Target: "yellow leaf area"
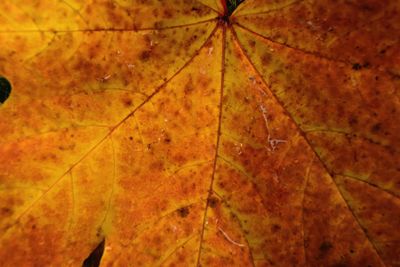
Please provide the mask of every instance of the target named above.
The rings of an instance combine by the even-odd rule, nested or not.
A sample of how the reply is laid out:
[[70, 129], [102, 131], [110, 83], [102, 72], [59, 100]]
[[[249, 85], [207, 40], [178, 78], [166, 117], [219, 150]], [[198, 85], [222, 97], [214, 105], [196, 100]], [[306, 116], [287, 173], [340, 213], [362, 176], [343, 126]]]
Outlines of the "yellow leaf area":
[[[183, 266], [400, 266], [400, 35], [400, 0], [348, 0], [245, 0], [229, 17], [227, 3], [219, 0], [86, 0], [0, 0], [0, 75], [12, 85], [11, 95], [0, 106], [0, 266]], [[88, 260], [98, 246], [104, 246], [99, 264], [88, 265]]]

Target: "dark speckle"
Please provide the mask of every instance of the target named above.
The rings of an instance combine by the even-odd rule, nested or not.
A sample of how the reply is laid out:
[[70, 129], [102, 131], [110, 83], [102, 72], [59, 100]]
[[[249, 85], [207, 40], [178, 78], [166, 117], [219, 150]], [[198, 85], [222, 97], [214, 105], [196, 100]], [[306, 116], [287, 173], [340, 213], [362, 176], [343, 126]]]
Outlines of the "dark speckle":
[[9, 216], [13, 214], [13, 212], [10, 208], [4, 207], [1, 209], [1, 213], [4, 215]]
[[381, 129], [381, 125], [382, 124], [378, 123], [376, 124], [371, 127], [371, 131], [374, 133], [378, 133]]
[[208, 200], [208, 204], [211, 208], [215, 208], [218, 204], [218, 199], [214, 197], [210, 197]]
[[361, 64], [357, 63], [355, 63], [354, 65], [353, 63], [352, 69], [355, 70], [360, 70], [362, 68]]
[[253, 48], [254, 48], [256, 44], [254, 40], [250, 40], [249, 43], [249, 45]]
[[325, 254], [329, 252], [329, 249], [330, 251], [333, 247], [333, 246], [329, 241], [325, 241], [323, 242], [322, 242], [319, 248], [319, 249], [321, 253], [321, 254]]
[[281, 230], [281, 226], [276, 224], [273, 224], [271, 228], [271, 231], [274, 233], [279, 232], [277, 231]]
[[183, 218], [187, 217], [189, 215], [190, 211], [188, 207], [183, 207], [179, 209], [178, 208], [178, 212], [177, 210], [179, 216]]
[[265, 53], [262, 57], [261, 59], [264, 66], [268, 65], [269, 63], [270, 65], [271, 59], [271, 54], [267, 53]]
[[194, 89], [194, 87], [192, 77], [189, 77], [189, 81], [186, 84], [184, 88], [184, 91], [186, 95], [190, 94]]
[[124, 98], [122, 101], [125, 107], [129, 107], [132, 106], [132, 100], [129, 98]]
[[364, 63], [362, 67], [364, 68], [368, 68], [372, 65], [368, 62], [367, 62], [365, 63]]
[[357, 63], [353, 64], [352, 69], [355, 70], [359, 70], [363, 68], [368, 68], [372, 65], [368, 62], [363, 63], [365, 64], [361, 64]]
[[141, 61], [148, 61], [150, 59], [151, 55], [151, 51], [150, 51], [146, 50], [148, 51], [143, 51], [140, 55], [139, 57]]
[[349, 124], [352, 125], [352, 126], [357, 124], [358, 122], [357, 118], [353, 117], [350, 117], [348, 120]]

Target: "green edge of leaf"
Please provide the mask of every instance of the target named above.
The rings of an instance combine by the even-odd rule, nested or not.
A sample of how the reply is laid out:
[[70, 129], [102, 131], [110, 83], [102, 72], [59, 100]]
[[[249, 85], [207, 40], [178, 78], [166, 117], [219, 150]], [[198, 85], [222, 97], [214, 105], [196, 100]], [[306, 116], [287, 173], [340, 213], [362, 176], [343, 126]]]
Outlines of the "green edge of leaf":
[[228, 0], [227, 2], [227, 6], [229, 14], [229, 15], [233, 13], [233, 12], [239, 5], [239, 4], [243, 2], [245, 0]]

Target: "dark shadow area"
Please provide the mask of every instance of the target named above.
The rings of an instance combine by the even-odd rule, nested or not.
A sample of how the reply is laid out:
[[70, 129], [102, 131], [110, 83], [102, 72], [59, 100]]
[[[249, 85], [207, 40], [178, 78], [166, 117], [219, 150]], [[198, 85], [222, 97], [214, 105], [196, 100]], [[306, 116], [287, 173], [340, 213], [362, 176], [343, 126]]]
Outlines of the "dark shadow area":
[[0, 76], [0, 104], [4, 103], [9, 97], [11, 92], [12, 86], [11, 88], [11, 83], [4, 77]]
[[82, 267], [98, 267], [100, 264], [100, 262], [104, 252], [105, 243], [105, 239], [103, 239], [100, 243], [83, 262]]
[[234, 11], [244, 0], [227, 0], [227, 6], [228, 12], [228, 16], [230, 16]]

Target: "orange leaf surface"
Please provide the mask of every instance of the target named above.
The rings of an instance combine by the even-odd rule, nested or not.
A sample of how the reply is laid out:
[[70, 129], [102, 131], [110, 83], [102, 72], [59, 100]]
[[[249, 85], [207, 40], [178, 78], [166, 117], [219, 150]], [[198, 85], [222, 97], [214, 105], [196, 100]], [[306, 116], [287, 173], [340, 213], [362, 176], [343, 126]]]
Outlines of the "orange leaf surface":
[[344, 0], [246, 0], [230, 15], [225, 0], [178, 0], [172, 1], [142, 0], [6, 0], [0, 2], [0, 190], [0, 266], [172, 266], [400, 266], [400, 89], [400, 2], [387, 0], [348, 1]]

